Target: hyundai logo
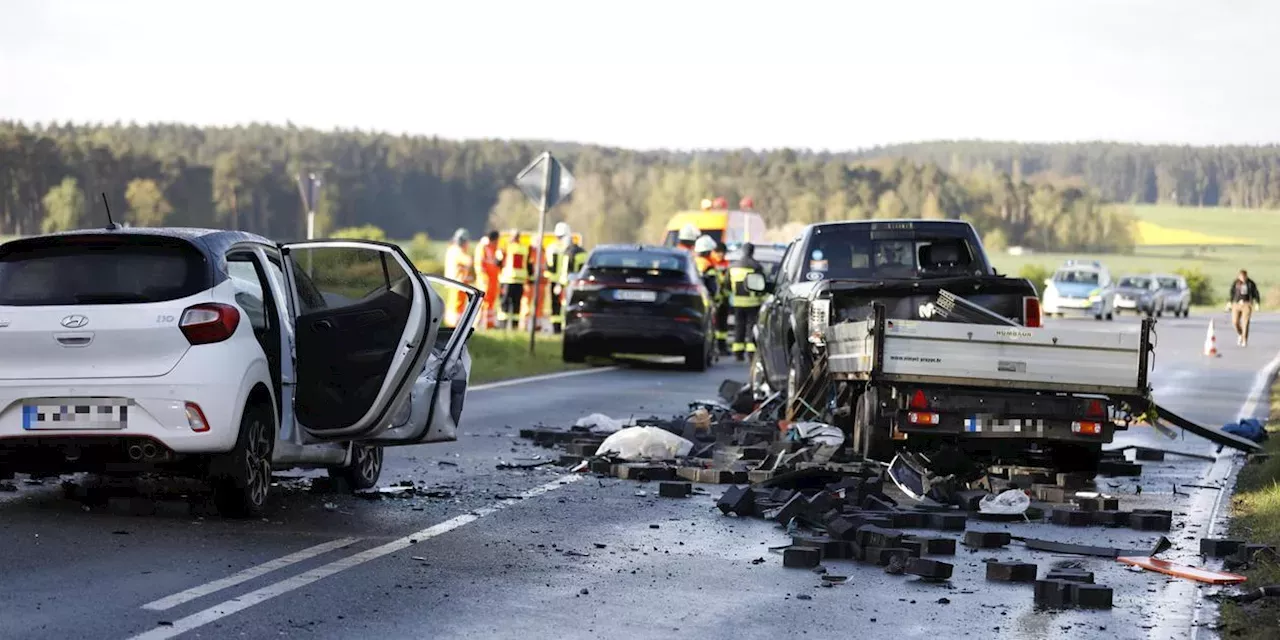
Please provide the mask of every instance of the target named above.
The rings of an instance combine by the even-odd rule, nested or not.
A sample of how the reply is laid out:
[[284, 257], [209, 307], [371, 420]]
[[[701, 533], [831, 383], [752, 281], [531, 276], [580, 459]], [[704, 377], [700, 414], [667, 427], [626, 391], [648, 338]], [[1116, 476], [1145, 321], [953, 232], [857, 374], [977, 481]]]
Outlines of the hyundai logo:
[[81, 328], [87, 325], [89, 321], [87, 317], [82, 315], [71, 315], [64, 317], [61, 321], [61, 325], [67, 328], [74, 329]]

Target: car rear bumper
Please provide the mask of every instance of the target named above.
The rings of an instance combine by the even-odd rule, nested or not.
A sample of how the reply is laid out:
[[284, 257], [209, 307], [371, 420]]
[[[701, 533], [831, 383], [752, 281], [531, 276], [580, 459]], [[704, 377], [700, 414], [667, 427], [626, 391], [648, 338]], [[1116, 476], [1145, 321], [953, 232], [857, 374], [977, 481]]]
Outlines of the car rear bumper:
[[587, 316], [571, 313], [566, 319], [564, 340], [575, 342], [580, 350], [588, 354], [629, 353], [663, 355], [681, 355], [706, 342], [707, 336], [704, 326], [699, 322], [685, 322], [667, 318], [647, 316], [621, 316], [594, 314]]
[[[176, 454], [215, 453], [229, 451], [235, 444], [240, 409], [235, 401], [243, 395], [240, 381], [216, 380], [211, 371], [208, 381], [191, 384], [163, 384], [154, 379], [138, 382], [90, 380], [71, 381], [9, 382], [0, 384], [0, 455], [37, 448], [63, 449], [79, 440], [86, 447], [115, 449], [123, 445], [126, 454], [130, 443], [152, 442], [157, 448]], [[66, 425], [62, 420], [52, 421], [50, 416], [60, 407], [91, 406], [109, 403], [124, 404], [123, 426]], [[208, 425], [208, 431], [194, 431], [188, 418], [187, 403], [197, 406]], [[34, 416], [37, 412], [47, 416], [42, 423]]]

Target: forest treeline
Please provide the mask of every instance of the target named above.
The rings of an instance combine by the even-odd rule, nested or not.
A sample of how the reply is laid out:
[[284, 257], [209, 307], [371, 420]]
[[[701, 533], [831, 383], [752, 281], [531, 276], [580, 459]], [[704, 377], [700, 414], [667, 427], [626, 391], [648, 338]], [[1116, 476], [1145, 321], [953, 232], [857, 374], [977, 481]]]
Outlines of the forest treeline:
[[1132, 200], [1078, 175], [1020, 158], [1003, 164], [995, 151], [936, 151], [925, 145], [840, 155], [791, 151], [643, 152], [587, 145], [489, 140], [456, 141], [430, 137], [261, 125], [221, 128], [178, 125], [32, 125], [0, 121], [0, 235], [33, 233], [93, 224], [100, 219], [100, 191], [131, 224], [234, 227], [281, 239], [302, 237], [305, 217], [295, 175], [315, 172], [322, 180], [317, 208], [319, 231], [373, 224], [395, 239], [423, 233], [443, 239], [459, 226], [477, 234], [488, 228], [533, 227], [536, 209], [510, 185], [517, 172], [542, 150], [551, 149], [577, 177], [576, 193], [553, 211], [553, 220], [567, 220], [592, 243], [657, 240], [669, 215], [715, 195], [733, 202], [748, 195], [782, 240], [801, 224], [829, 220], [912, 217], [964, 219], [975, 223], [990, 246], [1021, 245], [1044, 250], [1125, 251], [1134, 246], [1134, 219], [1127, 210], [1106, 200]]
[[1143, 145], [1101, 142], [1069, 143], [1028, 143], [972, 141], [937, 141], [880, 147], [860, 152], [832, 156], [847, 161], [881, 157], [899, 157], [938, 164], [952, 172], [1007, 172], [1019, 179], [1036, 181], [1069, 182], [1094, 189], [1107, 201], [1126, 203], [1155, 203], [1191, 206], [1216, 206], [1246, 208], [1280, 208], [1280, 145], [1200, 147], [1164, 145]]

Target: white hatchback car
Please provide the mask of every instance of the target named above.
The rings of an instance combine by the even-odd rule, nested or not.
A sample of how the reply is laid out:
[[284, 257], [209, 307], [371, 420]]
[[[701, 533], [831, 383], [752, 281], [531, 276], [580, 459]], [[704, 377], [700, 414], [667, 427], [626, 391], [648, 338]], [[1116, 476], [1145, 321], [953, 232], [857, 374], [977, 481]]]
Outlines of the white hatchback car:
[[326, 468], [358, 489], [375, 485], [382, 470], [382, 447], [454, 440], [471, 367], [465, 344], [470, 332], [440, 328], [443, 305], [435, 287], [458, 287], [469, 301], [459, 326], [470, 327], [480, 299], [476, 289], [450, 280], [420, 274], [396, 245], [362, 241], [314, 241], [280, 245], [256, 235], [222, 230], [133, 228], [79, 231], [21, 239], [0, 245], [0, 474], [93, 472], [120, 476], [160, 470], [210, 479], [218, 511], [229, 517], [255, 516], [265, 504], [273, 468]]

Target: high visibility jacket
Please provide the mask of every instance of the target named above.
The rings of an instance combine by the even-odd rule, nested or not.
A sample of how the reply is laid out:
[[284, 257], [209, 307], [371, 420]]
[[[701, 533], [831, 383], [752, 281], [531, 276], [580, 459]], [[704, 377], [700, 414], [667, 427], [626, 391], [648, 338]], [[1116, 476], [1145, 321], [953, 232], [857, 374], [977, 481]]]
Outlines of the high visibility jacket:
[[531, 266], [528, 259], [528, 247], [516, 242], [511, 242], [505, 247], [502, 265], [498, 280], [500, 284], [523, 284], [529, 281], [531, 272]]
[[731, 295], [730, 302], [731, 306], [739, 308], [759, 307], [763, 300], [763, 296], [746, 288], [746, 276], [752, 273], [758, 273], [764, 276], [764, 271], [761, 265], [752, 258], [743, 258], [731, 263], [729, 270], [729, 276], [731, 284]]
[[474, 281], [473, 261], [471, 256], [460, 245], [451, 243], [446, 250], [445, 259], [445, 277], [466, 283]]
[[550, 250], [548, 259], [550, 268], [554, 274], [555, 281], [562, 285], [567, 286], [572, 275], [581, 271], [586, 260], [587, 252], [577, 244], [571, 243], [562, 251], [554, 245]]
[[695, 256], [695, 262], [698, 272], [702, 278], [704, 284], [713, 300], [718, 300], [720, 295], [719, 278], [719, 273], [714, 263], [708, 258], [701, 256]]
[[500, 267], [497, 257], [497, 245], [486, 237], [480, 240], [477, 244], [474, 257], [475, 268], [477, 273], [498, 271]]

